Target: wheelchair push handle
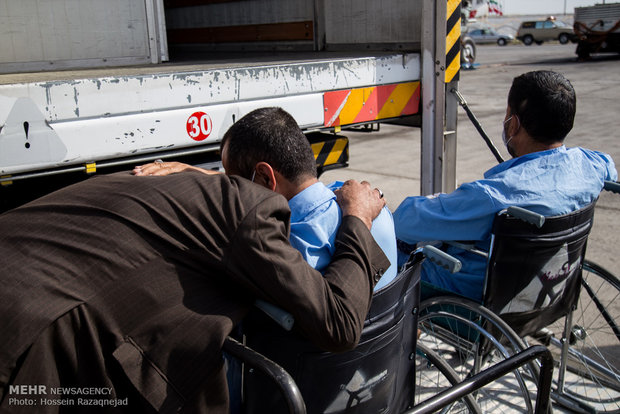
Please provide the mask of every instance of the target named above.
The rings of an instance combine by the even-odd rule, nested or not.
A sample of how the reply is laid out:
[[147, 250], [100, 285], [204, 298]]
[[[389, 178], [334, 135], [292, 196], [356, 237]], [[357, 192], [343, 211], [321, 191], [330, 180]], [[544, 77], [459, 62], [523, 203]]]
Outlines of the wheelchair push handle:
[[461, 270], [462, 265], [460, 261], [457, 259], [437, 248], [431, 245], [425, 245], [422, 250], [423, 253], [428, 259], [445, 268], [452, 273], [456, 273]]
[[604, 190], [610, 191], [618, 194], [619, 193], [620, 193], [620, 182], [606, 181], [604, 183]]
[[537, 228], [541, 228], [545, 221], [545, 217], [539, 214], [523, 208], [515, 206], [511, 206], [507, 208], [507, 214], [518, 219], [536, 226]]

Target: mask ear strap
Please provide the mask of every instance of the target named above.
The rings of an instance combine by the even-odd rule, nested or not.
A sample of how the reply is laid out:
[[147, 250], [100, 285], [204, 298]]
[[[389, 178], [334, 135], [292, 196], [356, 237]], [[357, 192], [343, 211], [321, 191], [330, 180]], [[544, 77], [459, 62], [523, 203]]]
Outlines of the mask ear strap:
[[514, 118], [516, 118], [517, 122], [517, 128], [516, 132], [518, 132], [518, 129], [519, 131], [521, 125], [520, 124], [520, 119], [518, 115], [514, 114]]

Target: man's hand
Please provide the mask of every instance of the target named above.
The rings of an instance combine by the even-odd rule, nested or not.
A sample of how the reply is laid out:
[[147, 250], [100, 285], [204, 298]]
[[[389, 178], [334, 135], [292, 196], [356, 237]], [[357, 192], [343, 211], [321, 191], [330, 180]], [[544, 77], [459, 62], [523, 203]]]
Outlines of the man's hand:
[[197, 171], [208, 175], [213, 174], [219, 174], [219, 172], [195, 167], [188, 164], [177, 162], [167, 162], [158, 161], [144, 165], [136, 166], [133, 170], [133, 174], [137, 176], [162, 176], [185, 171]]
[[386, 203], [381, 192], [377, 189], [371, 189], [370, 184], [365, 181], [360, 183], [354, 180], [347, 180], [340, 189], [336, 190], [337, 201], [342, 209], [343, 216], [350, 215], [360, 218], [366, 225], [370, 229], [372, 225], [372, 221], [377, 217]]

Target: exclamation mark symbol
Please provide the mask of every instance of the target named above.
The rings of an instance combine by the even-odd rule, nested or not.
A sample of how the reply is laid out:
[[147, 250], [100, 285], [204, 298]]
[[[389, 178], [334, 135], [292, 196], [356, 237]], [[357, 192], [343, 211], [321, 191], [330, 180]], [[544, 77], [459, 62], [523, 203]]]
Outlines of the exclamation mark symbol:
[[26, 140], [28, 140], [29, 130], [29, 124], [26, 120], [23, 124], [26, 138], [25, 148], [28, 149], [30, 148], [30, 143]]

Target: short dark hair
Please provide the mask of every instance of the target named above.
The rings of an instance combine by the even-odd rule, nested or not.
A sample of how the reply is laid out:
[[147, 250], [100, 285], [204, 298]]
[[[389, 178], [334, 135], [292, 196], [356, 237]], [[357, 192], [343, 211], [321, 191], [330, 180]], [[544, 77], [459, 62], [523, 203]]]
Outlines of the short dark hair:
[[275, 107], [265, 107], [254, 110], [241, 118], [228, 129], [221, 142], [221, 149], [227, 144], [227, 160], [241, 176], [250, 179], [256, 163], [263, 161], [268, 163], [288, 180], [296, 184], [309, 176], [316, 177], [317, 173], [316, 163], [312, 149], [306, 137], [293, 117], [281, 108]]
[[524, 73], [514, 79], [508, 95], [508, 104], [513, 115], [517, 115], [521, 125], [534, 140], [547, 144], [563, 141], [573, 127], [576, 108], [576, 98], [573, 86], [563, 75], [552, 71], [541, 70]]

